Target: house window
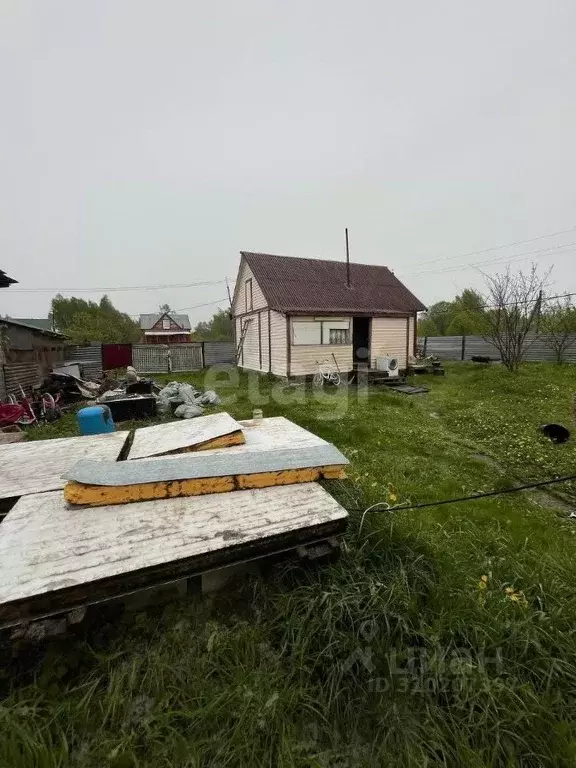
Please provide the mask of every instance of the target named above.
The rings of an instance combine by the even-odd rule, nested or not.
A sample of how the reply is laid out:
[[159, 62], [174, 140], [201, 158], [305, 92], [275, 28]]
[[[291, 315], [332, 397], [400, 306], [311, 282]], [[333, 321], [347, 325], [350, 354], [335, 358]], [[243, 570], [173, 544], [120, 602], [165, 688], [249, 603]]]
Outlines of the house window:
[[170, 324], [170, 319], [168, 316], [164, 316], [162, 320], [162, 329], [165, 330], [170, 330], [171, 325]]
[[292, 340], [294, 345], [346, 345], [350, 344], [349, 326], [349, 321], [336, 319], [332, 320], [320, 318], [316, 320], [300, 320], [294, 319], [292, 325]]
[[253, 300], [252, 283], [252, 279], [248, 278], [245, 282], [245, 308], [247, 312], [253, 310]]
[[317, 322], [313, 322], [295, 321], [293, 324], [293, 343], [296, 345], [318, 345], [322, 343], [321, 335], [322, 331], [321, 323]]
[[344, 329], [340, 329], [330, 328], [329, 331], [329, 344], [334, 345], [346, 345], [349, 343], [348, 338], [348, 330]]

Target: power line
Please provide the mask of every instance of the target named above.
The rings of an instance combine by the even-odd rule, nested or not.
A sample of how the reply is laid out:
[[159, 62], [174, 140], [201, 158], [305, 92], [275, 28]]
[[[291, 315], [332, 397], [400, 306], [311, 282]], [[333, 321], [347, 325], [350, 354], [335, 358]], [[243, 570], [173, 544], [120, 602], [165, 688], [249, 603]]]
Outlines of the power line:
[[[538, 256], [542, 257], [547, 256], [562, 255], [575, 251], [571, 246], [576, 246], [576, 241], [568, 243], [559, 245], [544, 249], [537, 249], [507, 256], [499, 257], [485, 261], [477, 262], [432, 270], [427, 270], [422, 272], [410, 273], [410, 276], [417, 276], [433, 274], [441, 274], [496, 263], [505, 263], [523, 259], [532, 256]], [[567, 249], [565, 252], [559, 249]]]
[[576, 231], [576, 226], [569, 229], [541, 235], [537, 237], [512, 242], [470, 252], [451, 256], [440, 257], [432, 259], [415, 262], [413, 262], [414, 267], [419, 264], [436, 263], [440, 261], [452, 260], [459, 258], [465, 258], [471, 256], [479, 255], [493, 251], [537, 241], [551, 237], [557, 236], [570, 233]]
[[[465, 312], [463, 311], [474, 312], [483, 309], [498, 309], [502, 307], [524, 304], [536, 303], [538, 302], [543, 303], [548, 301], [576, 296], [576, 292], [562, 294], [546, 297], [531, 299], [520, 301], [516, 301], [505, 303], [498, 305], [492, 304], [480, 305], [474, 308], [466, 307], [457, 308], [457, 312]], [[454, 307], [450, 307], [437, 314], [446, 314], [454, 311]]]
[[213, 301], [202, 304], [195, 305], [190, 307], [186, 307], [175, 311], [179, 312], [190, 310], [221, 303], [222, 302], [226, 302], [227, 298], [217, 300]]
[[113, 292], [151, 290], [188, 288], [222, 284], [226, 282], [224, 278], [219, 280], [203, 281], [190, 283], [172, 284], [158, 284], [154, 285], [113, 287], [87, 288], [29, 288], [13, 289], [11, 293], [17, 292], [24, 293], [96, 293], [101, 292], [108, 293]]

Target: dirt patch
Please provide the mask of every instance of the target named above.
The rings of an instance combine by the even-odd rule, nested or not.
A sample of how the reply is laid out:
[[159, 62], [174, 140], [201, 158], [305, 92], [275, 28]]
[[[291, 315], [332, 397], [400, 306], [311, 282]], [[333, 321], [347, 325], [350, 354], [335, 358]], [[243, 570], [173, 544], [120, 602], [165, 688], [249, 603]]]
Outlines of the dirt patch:
[[[538, 489], [530, 489], [526, 492], [530, 493], [541, 506], [552, 509], [558, 510], [567, 514], [576, 513], [576, 505], [562, 499], [544, 488]], [[471, 457], [504, 474], [507, 472], [497, 461], [487, 454], [479, 453], [473, 453]], [[517, 480], [518, 484], [523, 484], [524, 480]]]

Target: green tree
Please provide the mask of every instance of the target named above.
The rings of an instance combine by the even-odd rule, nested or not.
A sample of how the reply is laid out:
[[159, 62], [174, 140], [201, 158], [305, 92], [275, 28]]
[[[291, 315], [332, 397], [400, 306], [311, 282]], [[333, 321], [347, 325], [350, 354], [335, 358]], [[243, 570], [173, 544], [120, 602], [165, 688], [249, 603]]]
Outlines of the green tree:
[[418, 321], [418, 330], [417, 332], [419, 337], [432, 337], [441, 335], [438, 328], [432, 319], [431, 321], [428, 317], [424, 317]]
[[430, 306], [426, 314], [425, 318], [431, 321], [438, 330], [438, 335], [446, 335], [447, 329], [452, 319], [454, 310], [453, 306], [453, 302], [447, 301], [440, 301]]
[[65, 298], [59, 294], [51, 301], [51, 314], [55, 327], [61, 332], [66, 334], [74, 343], [81, 344], [92, 342], [122, 343], [137, 342], [140, 337], [140, 330], [138, 324], [127, 315], [114, 307], [108, 296], [104, 295], [99, 302], [88, 301], [74, 297]]
[[233, 328], [233, 323], [228, 310], [218, 310], [209, 321], [202, 321], [197, 324], [193, 332], [193, 339], [198, 340], [227, 341], [232, 341], [234, 337]]
[[487, 315], [482, 295], [473, 289], [465, 289], [461, 295], [457, 296], [452, 303], [452, 315], [451, 320], [446, 330], [446, 335], [482, 335], [487, 329]]

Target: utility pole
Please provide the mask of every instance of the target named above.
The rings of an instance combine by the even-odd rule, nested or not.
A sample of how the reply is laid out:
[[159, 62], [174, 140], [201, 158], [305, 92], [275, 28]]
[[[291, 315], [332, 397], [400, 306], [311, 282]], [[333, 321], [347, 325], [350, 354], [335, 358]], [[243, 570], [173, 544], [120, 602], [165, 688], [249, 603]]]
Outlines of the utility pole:
[[350, 287], [350, 264], [349, 251], [349, 247], [348, 228], [345, 228], [346, 251], [346, 256], [347, 278], [347, 287]]

